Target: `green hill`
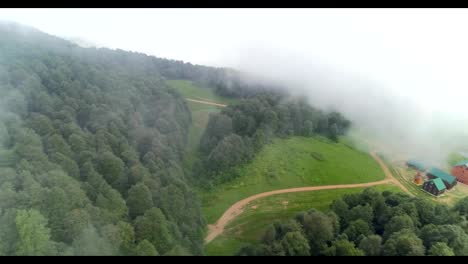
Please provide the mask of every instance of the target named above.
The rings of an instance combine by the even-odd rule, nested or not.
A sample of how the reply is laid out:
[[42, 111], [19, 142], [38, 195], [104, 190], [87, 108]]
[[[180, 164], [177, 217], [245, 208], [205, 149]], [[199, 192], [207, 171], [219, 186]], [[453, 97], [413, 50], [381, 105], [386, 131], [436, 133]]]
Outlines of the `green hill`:
[[[350, 189], [325, 190], [309, 192], [291, 193], [276, 195], [260, 199], [253, 202], [247, 207], [243, 213], [227, 226], [224, 233], [208, 244], [206, 245], [205, 252], [208, 255], [233, 255], [239, 250], [241, 246], [250, 243], [256, 243], [268, 226], [276, 220], [280, 221], [290, 219], [300, 212], [314, 208], [321, 211], [328, 211], [331, 202], [345, 194], [358, 193], [364, 190], [364, 188], [355, 188]], [[380, 191], [387, 191], [401, 192], [399, 188], [393, 185], [382, 185], [373, 187]]]
[[342, 143], [334, 143], [321, 137], [306, 138], [302, 137], [294, 137], [286, 139], [275, 139], [272, 143], [265, 146], [256, 156], [252, 162], [237, 169], [241, 176], [232, 181], [217, 186], [209, 192], [201, 192], [203, 211], [208, 223], [214, 223], [228, 207], [239, 200], [258, 193], [279, 189], [305, 186], [362, 183], [380, 180], [384, 179], [384, 173], [374, 159], [367, 153], [356, 150]]

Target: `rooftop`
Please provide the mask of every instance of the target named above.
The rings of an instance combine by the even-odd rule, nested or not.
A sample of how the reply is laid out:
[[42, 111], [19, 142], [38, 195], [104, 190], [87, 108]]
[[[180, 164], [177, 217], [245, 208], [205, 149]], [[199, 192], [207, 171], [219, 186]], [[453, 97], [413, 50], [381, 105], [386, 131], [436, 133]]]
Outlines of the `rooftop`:
[[412, 166], [417, 168], [419, 170], [423, 171], [425, 170], [425, 166], [420, 162], [415, 160], [408, 160], [407, 163], [408, 164]]
[[454, 184], [452, 183], [456, 182], [456, 177], [441, 170], [437, 168], [432, 168], [429, 173], [434, 176], [443, 180], [449, 183], [450, 184]]
[[463, 160], [463, 161], [456, 163], [455, 166], [467, 166], [468, 168], [468, 160]]
[[440, 178], [436, 178], [429, 181], [435, 182], [434, 183], [435, 185], [438, 190], [441, 191], [446, 189], [446, 187], [442, 180]]

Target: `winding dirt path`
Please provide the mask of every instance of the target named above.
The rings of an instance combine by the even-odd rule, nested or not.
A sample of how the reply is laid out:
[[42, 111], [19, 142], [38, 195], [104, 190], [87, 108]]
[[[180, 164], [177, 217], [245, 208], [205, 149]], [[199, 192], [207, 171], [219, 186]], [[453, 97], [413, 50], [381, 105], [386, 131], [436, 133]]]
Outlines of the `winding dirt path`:
[[400, 181], [397, 180], [392, 174], [389, 169], [386, 165], [381, 159], [375, 152], [370, 152], [371, 156], [378, 162], [385, 174], [385, 178], [390, 180], [395, 184], [401, 189], [411, 196], [415, 196], [410, 192], [409, 192], [407, 188], [403, 185], [402, 185]]
[[374, 151], [370, 155], [378, 162], [385, 174], [385, 179], [383, 180], [372, 182], [356, 184], [328, 185], [324, 186], [316, 186], [302, 187], [283, 189], [266, 192], [254, 195], [241, 200], [237, 202], [227, 209], [214, 225], [208, 225], [209, 231], [205, 241], [206, 244], [210, 242], [223, 232], [226, 225], [235, 218], [242, 213], [246, 205], [257, 199], [273, 195], [286, 193], [299, 192], [323, 190], [336, 189], [341, 189], [365, 187], [369, 187], [377, 185], [393, 183], [411, 195], [411, 194], [392, 174], [386, 165]]
[[228, 105], [212, 102], [201, 100], [199, 100], [188, 98], [185, 99], [188, 101], [199, 103], [210, 105], [218, 106], [222, 107], [226, 107]]

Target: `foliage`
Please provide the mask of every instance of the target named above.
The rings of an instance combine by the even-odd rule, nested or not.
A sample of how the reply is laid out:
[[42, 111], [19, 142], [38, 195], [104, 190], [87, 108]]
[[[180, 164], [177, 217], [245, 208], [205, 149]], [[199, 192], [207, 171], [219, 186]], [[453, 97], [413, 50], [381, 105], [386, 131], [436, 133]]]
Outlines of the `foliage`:
[[[436, 205], [444, 208], [439, 210], [448, 212], [453, 216], [448, 218], [448, 222], [433, 223], [427, 219], [421, 219], [426, 217], [426, 213], [418, 214], [416, 207], [420, 203], [420, 199], [397, 193], [387, 191], [380, 193], [369, 188], [360, 193], [348, 194], [334, 201], [330, 207], [333, 212], [339, 219], [340, 225], [337, 232], [332, 232], [334, 219], [313, 209], [306, 212], [299, 213], [295, 218], [300, 227], [296, 232], [302, 231], [308, 240], [311, 255], [342, 256], [357, 256], [361, 255], [374, 256], [420, 256], [424, 255], [441, 256], [468, 255], [468, 235], [464, 228], [466, 223], [464, 219], [456, 216], [460, 214], [459, 209], [463, 209], [465, 201], [461, 201], [451, 209], [444, 205]], [[244, 246], [239, 254], [243, 255], [256, 254], [269, 255], [274, 254], [278, 248], [279, 238], [273, 230], [279, 230], [286, 224], [291, 226], [291, 222], [275, 222], [272, 228], [267, 229], [262, 240], [255, 244]], [[371, 218], [366, 220], [366, 216], [354, 220], [351, 212], [356, 208], [367, 208], [371, 208]], [[416, 210], [415, 215], [410, 210]]]
[[[0, 182], [0, 232], [3, 240], [0, 244], [0, 255], [16, 255], [76, 254], [81, 255], [125, 255], [146, 253], [153, 254], [167, 250], [159, 240], [171, 240], [170, 245], [179, 247], [191, 254], [202, 254], [204, 223], [195, 194], [187, 184], [186, 176], [181, 167], [191, 116], [187, 104], [179, 93], [167, 85], [165, 78], [178, 63], [121, 50], [99, 49], [85, 49], [66, 41], [20, 25], [1, 23], [0, 28], [0, 90], [2, 94], [0, 101], [0, 116], [1, 154], [7, 154], [0, 164], [5, 171]], [[164, 224], [159, 228], [151, 226], [147, 219], [154, 218]], [[152, 228], [143, 235], [141, 229], [145, 224]], [[157, 215], [149, 214], [156, 209]]]

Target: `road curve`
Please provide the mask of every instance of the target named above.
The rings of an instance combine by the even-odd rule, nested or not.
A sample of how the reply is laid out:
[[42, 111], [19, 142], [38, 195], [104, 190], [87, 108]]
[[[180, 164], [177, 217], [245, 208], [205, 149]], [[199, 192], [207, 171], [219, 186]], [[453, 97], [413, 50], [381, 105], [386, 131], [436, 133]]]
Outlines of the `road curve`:
[[242, 213], [245, 206], [251, 202], [257, 199], [262, 198], [273, 195], [279, 194], [296, 192], [315, 191], [319, 190], [340, 189], [352, 188], [367, 187], [389, 183], [393, 183], [393, 179], [386, 179], [380, 181], [364, 183], [356, 184], [331, 185], [323, 186], [316, 186], [302, 187], [283, 189], [266, 192], [254, 195], [244, 199], [237, 202], [228, 209], [218, 220], [214, 225], [208, 225], [209, 231], [208, 235], [205, 240], [205, 243], [209, 243], [211, 241], [223, 232], [226, 225], [236, 217]]
[[370, 152], [371, 156], [378, 162], [385, 174], [386, 179], [388, 179], [390, 180], [404, 191], [411, 196], [415, 196], [410, 192], [409, 192], [407, 188], [403, 185], [402, 186], [401, 182], [396, 179], [392, 174], [389, 169], [379, 156], [374, 152]]
[[316, 186], [302, 187], [283, 189], [265, 192], [248, 197], [237, 202], [227, 209], [214, 225], [208, 225], [208, 234], [205, 240], [206, 244], [210, 242], [223, 232], [226, 225], [235, 218], [242, 213], [246, 205], [257, 199], [273, 195], [287, 193], [311, 191], [335, 189], [357, 188], [368, 187], [384, 184], [393, 183], [411, 195], [413, 195], [396, 179], [395, 179], [386, 165], [375, 152], [371, 152], [371, 156], [378, 162], [385, 174], [385, 179], [383, 180], [372, 182], [356, 184], [328, 185], [324, 186]]

